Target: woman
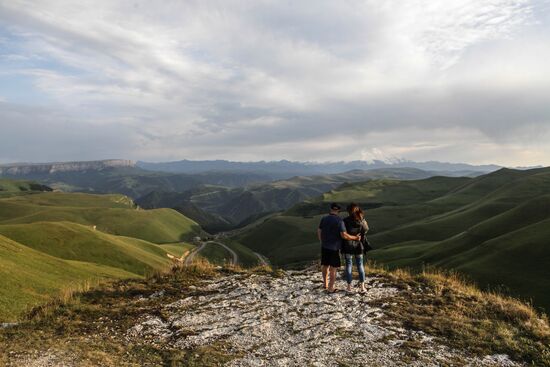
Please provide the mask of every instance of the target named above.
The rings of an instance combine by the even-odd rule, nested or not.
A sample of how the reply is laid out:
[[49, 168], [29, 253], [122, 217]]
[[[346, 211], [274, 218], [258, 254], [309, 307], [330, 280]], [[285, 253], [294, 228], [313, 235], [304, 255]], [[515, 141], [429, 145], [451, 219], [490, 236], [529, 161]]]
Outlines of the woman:
[[[365, 273], [363, 263], [363, 248], [362, 241], [344, 240], [343, 243], [342, 250], [345, 260], [345, 276], [347, 283], [347, 291], [351, 293], [352, 273], [352, 262], [354, 258], [359, 275], [359, 282], [362, 293], [365, 291]], [[362, 209], [355, 203], [351, 203], [347, 208], [349, 216], [343, 220], [348, 234], [354, 236], [359, 236], [364, 237], [369, 228], [367, 223], [364, 218]]]

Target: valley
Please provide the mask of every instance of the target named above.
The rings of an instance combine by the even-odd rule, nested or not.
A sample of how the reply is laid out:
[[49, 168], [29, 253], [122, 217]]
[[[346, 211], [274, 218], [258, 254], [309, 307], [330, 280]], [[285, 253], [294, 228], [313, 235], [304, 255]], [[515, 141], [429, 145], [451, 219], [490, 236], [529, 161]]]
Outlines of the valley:
[[[167, 254], [175, 257], [186, 256], [186, 265], [201, 258], [219, 265], [233, 264], [248, 267], [264, 264], [285, 268], [300, 268], [318, 259], [319, 251], [315, 231], [330, 202], [358, 202], [366, 211], [371, 230], [369, 237], [375, 248], [367, 257], [390, 268], [407, 268], [419, 272], [425, 267], [437, 267], [459, 272], [485, 289], [494, 289], [530, 301], [542, 309], [550, 307], [546, 289], [547, 270], [543, 264], [550, 262], [547, 243], [550, 214], [550, 172], [548, 168], [525, 170], [502, 169], [488, 174], [463, 177], [444, 176], [414, 168], [385, 168], [279, 179], [251, 172], [234, 181], [243, 172], [198, 172], [192, 173], [147, 171], [129, 161], [84, 166], [84, 171], [74, 172], [75, 164], [35, 171], [24, 167], [15, 172], [19, 175], [47, 178], [39, 181], [0, 179], [0, 233], [5, 251], [23, 246], [29, 257], [48, 257], [44, 264], [54, 261], [67, 263], [68, 272], [77, 267], [81, 273], [76, 279], [141, 277], [172, 264]], [[134, 195], [152, 190], [136, 199], [117, 192], [123, 181]], [[91, 191], [108, 193], [73, 192], [83, 181], [95, 186]], [[47, 184], [62, 178], [66, 180], [54, 192]], [[205, 176], [225, 178], [217, 183], [205, 183]], [[172, 185], [184, 176], [191, 181], [182, 186]], [[73, 283], [60, 280], [56, 291]], [[68, 193], [59, 190], [78, 183]], [[22, 296], [18, 308], [30, 298]], [[5, 297], [14, 292], [15, 283]], [[268, 181], [250, 183], [255, 179]]]
[[235, 240], [266, 256], [276, 265], [287, 267], [298, 267], [319, 256], [315, 229], [332, 201], [346, 203], [354, 200], [367, 209], [366, 214], [371, 230], [368, 237], [376, 250], [368, 254], [369, 258], [392, 268], [406, 267], [418, 271], [427, 265], [457, 271], [486, 289], [496, 289], [532, 302], [543, 309], [550, 308], [547, 286], [549, 277], [550, 249], [548, 241], [550, 237], [550, 168], [523, 171], [505, 169], [474, 178], [434, 177], [416, 181], [378, 180], [361, 183], [346, 184], [270, 218], [248, 231], [234, 236]]

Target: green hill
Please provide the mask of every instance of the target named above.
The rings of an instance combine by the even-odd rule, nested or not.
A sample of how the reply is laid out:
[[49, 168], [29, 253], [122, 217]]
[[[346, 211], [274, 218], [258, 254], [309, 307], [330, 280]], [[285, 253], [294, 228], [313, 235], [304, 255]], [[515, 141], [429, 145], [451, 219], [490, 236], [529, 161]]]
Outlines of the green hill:
[[0, 179], [0, 198], [32, 193], [41, 192], [48, 192], [53, 190], [49, 187], [33, 181], [19, 180]]
[[220, 185], [230, 187], [244, 186], [254, 183], [272, 181], [270, 174], [259, 172], [233, 171], [211, 171], [192, 174], [148, 171], [124, 162], [113, 165], [108, 161], [97, 161], [95, 162], [71, 162], [52, 164], [11, 165], [5, 166], [0, 165], [0, 177], [10, 179], [17, 179], [34, 180], [60, 190], [69, 192], [106, 193], [119, 193], [135, 198], [141, 197], [152, 191], [179, 192], [191, 189], [204, 184]]
[[140, 275], [144, 275], [154, 269], [159, 269], [168, 265], [170, 260], [166, 257], [166, 251], [151, 243], [134, 238], [110, 235], [83, 225], [69, 222], [35, 222], [37, 223], [10, 225], [0, 225], [0, 234], [28, 247], [41, 252], [61, 259], [83, 261], [119, 268]]
[[201, 233], [201, 229], [196, 223], [172, 209], [142, 210], [136, 207], [131, 199], [123, 195], [100, 195], [75, 193], [43, 192], [39, 190], [28, 190], [20, 182], [3, 180], [1, 186], [12, 194], [0, 197], [0, 275], [3, 279], [0, 288], [0, 320], [12, 320], [27, 308], [45, 300], [66, 288], [72, 288], [92, 279], [115, 279], [131, 277], [141, 277], [151, 272], [165, 268], [171, 263], [167, 256], [167, 251], [174, 251], [172, 247], [165, 249], [158, 245], [164, 243], [175, 244]]
[[45, 193], [32, 195], [8, 198], [0, 200], [0, 224], [19, 224], [39, 222], [53, 222], [66, 221], [91, 226], [97, 226], [98, 230], [111, 234], [137, 238], [156, 243], [172, 243], [190, 239], [201, 231], [200, 225], [171, 209], [142, 210], [135, 208], [131, 200], [122, 195], [102, 195], [67, 193]]
[[416, 179], [432, 176], [432, 173], [417, 169], [405, 168], [395, 168], [391, 169], [378, 169], [366, 171], [356, 170], [343, 173], [311, 176], [296, 176], [288, 179], [256, 184], [235, 188], [210, 185], [203, 185], [181, 193], [153, 191], [135, 201], [142, 207], [150, 209], [164, 207], [173, 208], [200, 223], [202, 227], [211, 232], [216, 232], [244, 226], [262, 216], [287, 209], [309, 198], [318, 196], [347, 182], [354, 182], [382, 178]]
[[136, 277], [136, 274], [119, 269], [103, 265], [76, 261], [63, 260], [32, 249], [8, 238], [0, 235], [0, 276], [2, 280], [0, 290], [0, 321], [13, 321], [24, 310], [47, 300], [61, 289], [74, 287], [85, 281], [93, 279], [118, 279]]
[[302, 264], [319, 256], [319, 245], [316, 236], [316, 226], [331, 201], [345, 202], [356, 201], [367, 209], [366, 216], [372, 229], [369, 238], [376, 249], [368, 256], [393, 268], [405, 266], [420, 270], [424, 265], [433, 265], [461, 271], [484, 287], [500, 288], [522, 298], [532, 300], [538, 305], [550, 310], [550, 297], [547, 293], [547, 280], [550, 276], [550, 271], [546, 266], [550, 260], [550, 168], [523, 171], [506, 169], [475, 178], [434, 177], [416, 181], [378, 180], [361, 183], [346, 184], [315, 199], [298, 205], [237, 236], [236, 240], [268, 257], [275, 265], [290, 266]]

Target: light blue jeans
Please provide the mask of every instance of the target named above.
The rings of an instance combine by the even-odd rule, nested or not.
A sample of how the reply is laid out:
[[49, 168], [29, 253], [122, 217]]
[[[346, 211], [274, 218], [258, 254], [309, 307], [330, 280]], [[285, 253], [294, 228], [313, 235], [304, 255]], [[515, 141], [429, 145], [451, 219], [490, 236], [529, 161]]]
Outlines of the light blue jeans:
[[344, 274], [346, 278], [348, 284], [352, 284], [352, 269], [353, 265], [352, 263], [353, 257], [355, 257], [355, 261], [359, 275], [359, 279], [361, 283], [365, 281], [365, 274], [363, 262], [363, 256], [361, 253], [360, 255], [344, 254], [345, 260], [345, 269]]

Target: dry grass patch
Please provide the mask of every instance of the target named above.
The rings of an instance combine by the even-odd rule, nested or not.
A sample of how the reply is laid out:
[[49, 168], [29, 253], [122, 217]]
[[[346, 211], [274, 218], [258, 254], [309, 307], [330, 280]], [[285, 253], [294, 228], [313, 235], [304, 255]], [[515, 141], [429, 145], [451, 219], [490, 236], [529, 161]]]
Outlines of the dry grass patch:
[[433, 269], [427, 269], [417, 275], [404, 270], [388, 271], [373, 264], [368, 264], [367, 269], [368, 274], [382, 276], [402, 291], [390, 300], [386, 299], [374, 301], [376, 305], [388, 304], [386, 311], [390, 317], [402, 321], [405, 327], [421, 330], [440, 337], [451, 346], [466, 349], [480, 355], [504, 353], [516, 360], [540, 366], [550, 366], [550, 329], [547, 316], [539, 313], [530, 305], [516, 299], [495, 293], [483, 292], [455, 273]]
[[[120, 281], [100, 284], [85, 284], [78, 289], [68, 290], [56, 299], [29, 312], [18, 326], [0, 330], [0, 365], [15, 366], [24, 365], [35, 351], [39, 356], [45, 353], [52, 353], [62, 358], [67, 358], [77, 365], [88, 366], [135, 366], [150, 365], [179, 366], [190, 365], [203, 366], [194, 362], [190, 364], [196, 354], [200, 355], [200, 351], [179, 351], [168, 349], [164, 346], [147, 345], [144, 341], [134, 341], [128, 342], [125, 336], [126, 331], [147, 314], [163, 317], [163, 304], [172, 302], [193, 292], [190, 288], [201, 280], [211, 278], [220, 274], [215, 267], [206, 262], [199, 261], [187, 267], [177, 265], [165, 271], [151, 274], [146, 278]], [[226, 358], [219, 354], [218, 359]]]

